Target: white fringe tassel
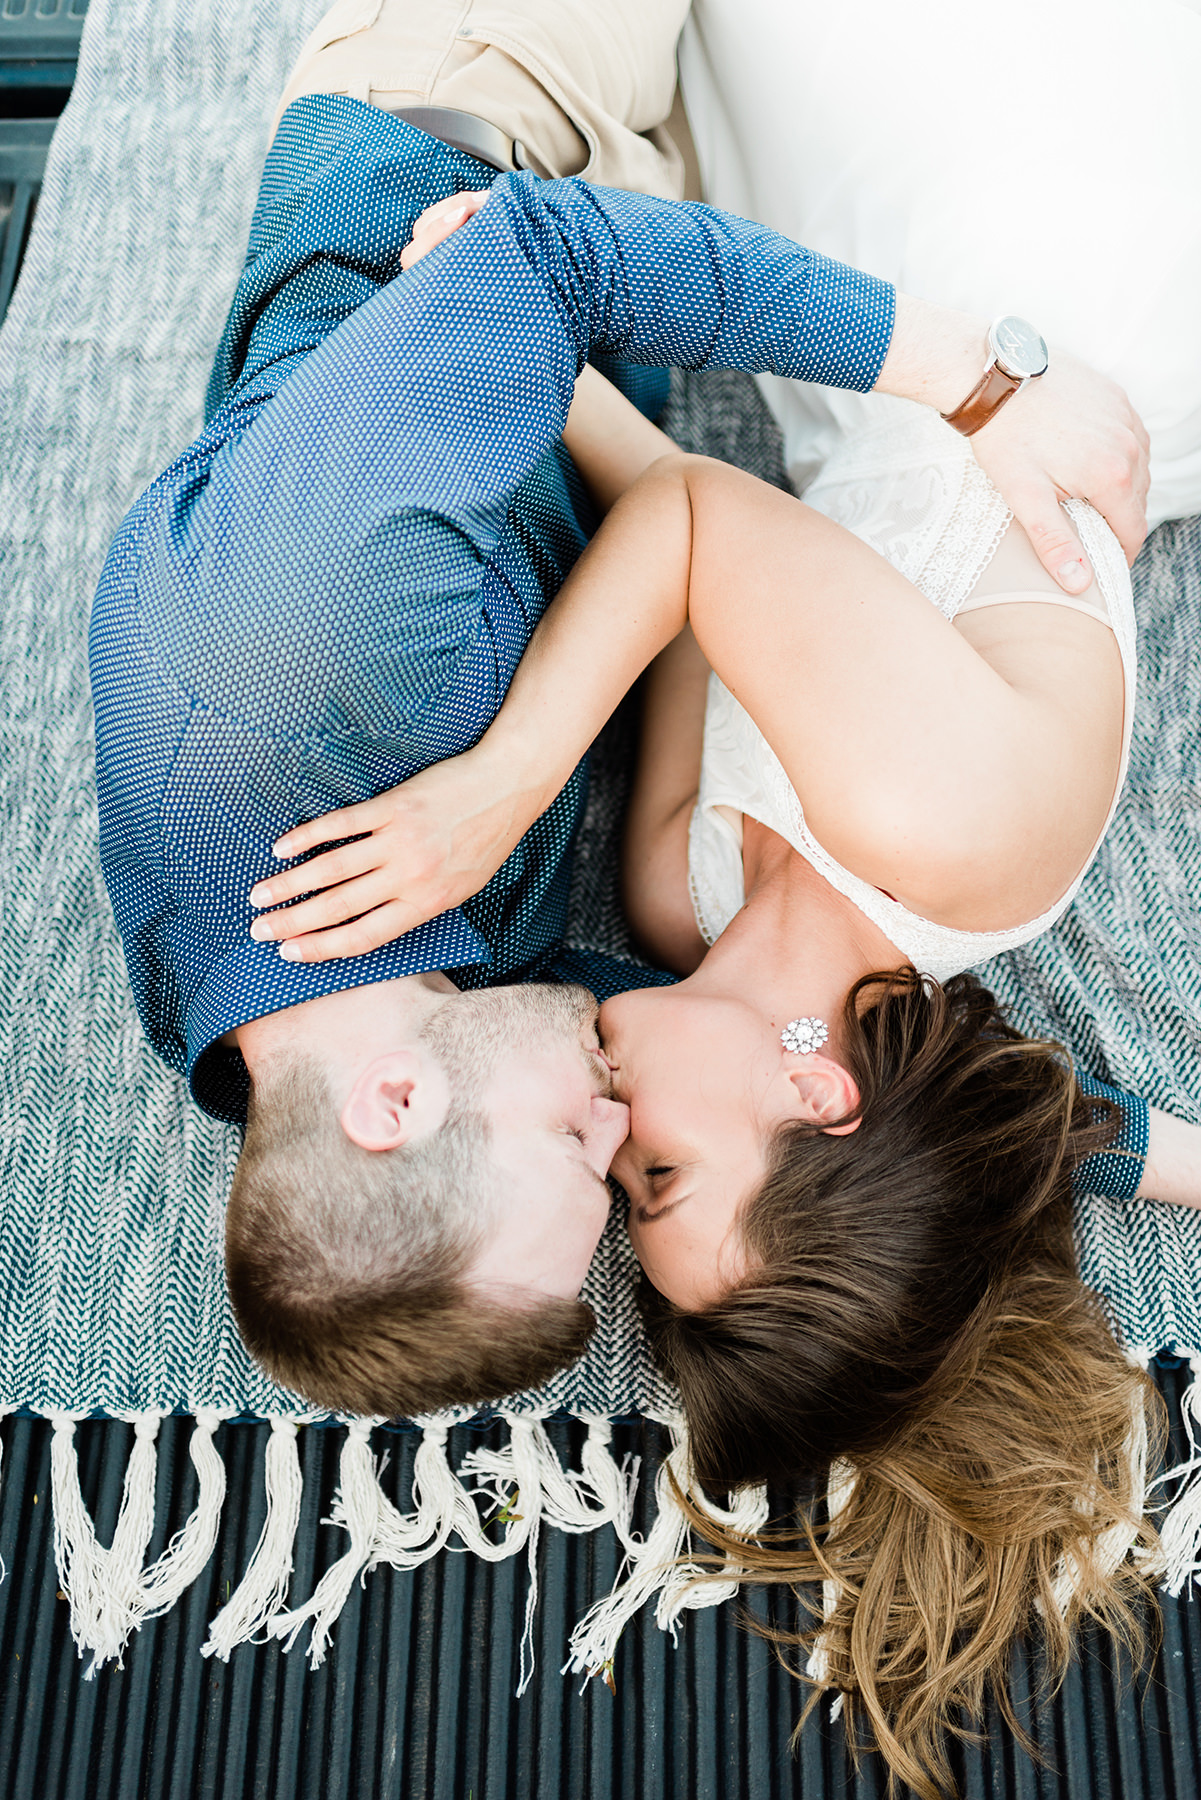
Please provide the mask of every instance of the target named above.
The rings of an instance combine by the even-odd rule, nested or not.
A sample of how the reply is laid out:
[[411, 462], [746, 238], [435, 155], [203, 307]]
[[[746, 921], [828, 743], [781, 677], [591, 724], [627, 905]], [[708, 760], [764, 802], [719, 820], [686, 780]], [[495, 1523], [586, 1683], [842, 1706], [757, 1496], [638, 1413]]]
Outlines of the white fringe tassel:
[[[827, 1485], [827, 1511], [829, 1522], [833, 1525], [853, 1494], [856, 1477], [854, 1469], [848, 1462], [840, 1460], [831, 1465]], [[814, 1682], [823, 1687], [829, 1684], [828, 1655], [824, 1633], [818, 1633], [806, 1666], [806, 1673]], [[827, 1577], [822, 1583], [823, 1618], [827, 1622], [832, 1619], [838, 1604], [839, 1592], [837, 1583]], [[832, 1698], [829, 1711], [830, 1720], [836, 1720], [842, 1712], [844, 1696], [840, 1690]]]
[[140, 1581], [131, 1615], [134, 1628], [169, 1611], [207, 1567], [216, 1545], [226, 1490], [226, 1469], [213, 1441], [219, 1424], [230, 1414], [212, 1409], [198, 1410], [188, 1449], [198, 1482], [197, 1504], [185, 1523]]
[[111, 1547], [106, 1550], [99, 1543], [81, 1495], [75, 1437], [75, 1421], [64, 1413], [52, 1417], [51, 1474], [56, 1564], [60, 1586], [70, 1602], [71, 1633], [81, 1654], [91, 1651], [92, 1659], [84, 1677], [91, 1680], [97, 1668], [109, 1661], [122, 1665], [122, 1651], [135, 1623], [139, 1582], [154, 1523], [156, 1459], [155, 1441], [161, 1420], [158, 1414], [140, 1414], [134, 1419], [134, 1443], [126, 1469], [122, 1498]]
[[92, 1652], [86, 1680], [109, 1660], [122, 1666], [123, 1649], [132, 1633], [147, 1620], [168, 1611], [209, 1562], [216, 1541], [225, 1491], [225, 1471], [212, 1439], [221, 1415], [211, 1411], [199, 1413], [191, 1441], [191, 1454], [199, 1485], [198, 1503], [187, 1521], [148, 1571], [143, 1567], [154, 1524], [157, 1461], [156, 1442], [162, 1415], [148, 1412], [133, 1416], [134, 1443], [125, 1473], [122, 1500], [111, 1546], [107, 1551], [98, 1541], [80, 1490], [74, 1419], [64, 1413], [52, 1416], [51, 1475], [56, 1563], [60, 1586], [69, 1601], [72, 1635], [81, 1653]]
[[[719, 1604], [736, 1591], [740, 1569], [734, 1561], [716, 1572], [698, 1560], [672, 1481], [687, 1495], [693, 1483], [686, 1430], [678, 1418], [668, 1419], [673, 1445], [656, 1478], [653, 1521], [644, 1539], [633, 1529], [638, 1460], [614, 1461], [609, 1420], [590, 1417], [579, 1469], [564, 1469], [542, 1419], [508, 1413], [508, 1442], [470, 1450], [457, 1474], [449, 1465], [446, 1426], [426, 1424], [415, 1451], [410, 1512], [401, 1513], [384, 1492], [370, 1441], [375, 1419], [348, 1421], [330, 1522], [348, 1532], [348, 1547], [303, 1603], [285, 1610], [303, 1493], [294, 1419], [274, 1418], [265, 1454], [266, 1519], [245, 1575], [212, 1622], [201, 1654], [227, 1660], [237, 1644], [275, 1638], [289, 1649], [309, 1626], [308, 1658], [315, 1668], [326, 1658], [336, 1620], [356, 1582], [379, 1565], [411, 1570], [451, 1547], [495, 1563], [525, 1552], [530, 1570], [518, 1693], [524, 1692], [533, 1672], [533, 1627], [538, 1594], [536, 1553], [543, 1525], [577, 1535], [612, 1525], [625, 1556], [612, 1591], [593, 1606], [572, 1632], [564, 1673], [604, 1676], [610, 1683], [617, 1644], [628, 1622], [653, 1600], [656, 1623], [674, 1637], [685, 1611]], [[92, 1659], [86, 1673], [120, 1657], [132, 1631], [171, 1608], [211, 1560], [223, 1507], [226, 1474], [213, 1438], [223, 1414], [200, 1411], [189, 1447], [200, 1490], [193, 1513], [152, 1566], [143, 1567], [154, 1521], [158, 1413], [134, 1415], [134, 1439], [111, 1548], [100, 1546], [80, 1491], [73, 1418], [51, 1414], [55, 1552], [60, 1584], [70, 1603], [72, 1637]], [[1135, 1410], [1127, 1443], [1137, 1498], [1172, 1483], [1177, 1489], [1161, 1525], [1168, 1594], [1177, 1595], [1201, 1570], [1201, 1350], [1189, 1354], [1193, 1380], [1181, 1400], [1190, 1456], [1147, 1488], [1147, 1432], [1141, 1405]], [[767, 1493], [757, 1488], [737, 1495], [728, 1511], [709, 1510], [726, 1530], [753, 1537], [767, 1522]], [[827, 1511], [835, 1519], [853, 1491], [854, 1472], [842, 1463], [831, 1470]], [[1131, 1546], [1130, 1531], [1116, 1527], [1098, 1545], [1104, 1560], [1115, 1567]], [[1067, 1560], [1057, 1576], [1056, 1600], [1066, 1606], [1078, 1574]], [[819, 1635], [806, 1672], [823, 1685], [829, 1671]], [[823, 1584], [823, 1615], [830, 1619], [838, 1599], [833, 1583]]]
[[243, 1642], [252, 1641], [284, 1603], [293, 1567], [294, 1546], [302, 1495], [302, 1480], [297, 1449], [297, 1425], [291, 1420], [276, 1417], [266, 1446], [264, 1471], [267, 1507], [263, 1528], [244, 1577], [210, 1625], [208, 1638], [200, 1653], [227, 1661], [233, 1648]]
[[447, 1544], [454, 1527], [455, 1497], [454, 1479], [447, 1460], [447, 1434], [444, 1426], [430, 1425], [423, 1430], [415, 1452], [412, 1486], [413, 1511], [405, 1516], [382, 1494], [372, 1566], [383, 1564], [398, 1569], [412, 1569], [439, 1553]]
[[1152, 1485], [1152, 1489], [1176, 1485], [1176, 1492], [1160, 1525], [1160, 1534], [1165, 1562], [1164, 1590], [1171, 1596], [1177, 1597], [1194, 1577], [1201, 1583], [1201, 1352], [1192, 1350], [1180, 1353], [1187, 1356], [1192, 1378], [1181, 1399], [1181, 1409], [1189, 1450], [1185, 1461], [1161, 1475]]
[[340, 1484], [329, 1523], [340, 1525], [350, 1534], [350, 1546], [343, 1556], [326, 1571], [305, 1606], [276, 1614], [265, 1621], [266, 1637], [282, 1639], [287, 1650], [308, 1621], [313, 1621], [309, 1652], [310, 1665], [315, 1668], [323, 1662], [330, 1636], [330, 1626], [341, 1613], [356, 1578], [364, 1574], [371, 1561], [383, 1495], [369, 1443], [370, 1432], [375, 1421], [359, 1417], [349, 1423], [340, 1459]]
[[[555, 1486], [564, 1474], [541, 1421], [504, 1414], [509, 1427], [509, 1445], [497, 1452], [481, 1446], [465, 1456], [461, 1472], [476, 1477], [473, 1493], [457, 1482], [459, 1500], [454, 1526], [465, 1548], [488, 1561], [497, 1562], [526, 1549], [528, 1570], [527, 1598], [520, 1649], [518, 1698], [525, 1692], [534, 1673], [533, 1629], [538, 1595], [537, 1550], [549, 1482]], [[494, 1501], [487, 1518], [500, 1520], [505, 1529], [499, 1542], [487, 1537], [481, 1524], [475, 1498], [478, 1493]]]
[[[687, 1556], [692, 1546], [688, 1521], [676, 1497], [676, 1488], [686, 1495], [693, 1485], [687, 1435], [679, 1420], [671, 1420], [672, 1449], [659, 1470], [655, 1489], [656, 1515], [646, 1539], [638, 1540], [631, 1532], [625, 1540], [626, 1559], [612, 1592], [593, 1606], [572, 1632], [564, 1673], [602, 1676], [611, 1687], [616, 1646], [627, 1624], [644, 1605], [654, 1598], [656, 1623], [675, 1640], [682, 1612], [717, 1605], [735, 1593], [737, 1580], [715, 1581], [713, 1569]], [[729, 1512], [708, 1506], [716, 1521], [729, 1530], [752, 1536], [767, 1520], [767, 1490], [760, 1488], [741, 1491]], [[728, 1561], [724, 1566], [733, 1578], [739, 1572], [736, 1564]]]

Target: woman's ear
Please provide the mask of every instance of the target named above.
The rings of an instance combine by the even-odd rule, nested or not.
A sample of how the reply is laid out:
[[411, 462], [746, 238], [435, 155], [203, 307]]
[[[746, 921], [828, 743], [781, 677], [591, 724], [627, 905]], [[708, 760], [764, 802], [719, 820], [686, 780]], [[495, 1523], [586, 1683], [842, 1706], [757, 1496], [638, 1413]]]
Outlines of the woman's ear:
[[842, 1124], [827, 1122], [841, 1120], [858, 1107], [860, 1099], [858, 1086], [850, 1072], [836, 1060], [817, 1051], [791, 1058], [793, 1065], [789, 1072], [789, 1080], [795, 1093], [796, 1117], [821, 1124], [828, 1135], [846, 1135], [857, 1129], [861, 1121], [858, 1116]]
[[361, 1148], [373, 1152], [390, 1151], [440, 1128], [449, 1106], [449, 1084], [441, 1067], [415, 1049], [407, 1048], [387, 1053], [371, 1061], [360, 1071], [340, 1112], [340, 1123], [347, 1137]]

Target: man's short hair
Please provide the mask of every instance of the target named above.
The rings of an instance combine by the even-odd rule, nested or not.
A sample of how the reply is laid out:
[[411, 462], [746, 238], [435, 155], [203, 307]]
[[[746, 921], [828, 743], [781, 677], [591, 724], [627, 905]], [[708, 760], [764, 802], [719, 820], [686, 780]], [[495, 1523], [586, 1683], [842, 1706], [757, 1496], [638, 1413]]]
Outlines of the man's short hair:
[[[341, 1126], [325, 1072], [316, 1057], [275, 1058], [253, 1081], [244, 1145], [226, 1214], [226, 1272], [236, 1322], [249, 1352], [274, 1380], [330, 1410], [397, 1417], [480, 1403], [539, 1385], [582, 1354], [596, 1320], [582, 1301], [530, 1294], [526, 1304], [503, 1305], [471, 1285], [466, 1271], [497, 1212], [500, 1179], [490, 1159], [491, 1126], [478, 1100], [479, 1080], [462, 1068], [448, 1067], [453, 1099], [440, 1130], [391, 1151], [369, 1152], [350, 1141]], [[457, 1059], [440, 1043], [443, 1063]]]

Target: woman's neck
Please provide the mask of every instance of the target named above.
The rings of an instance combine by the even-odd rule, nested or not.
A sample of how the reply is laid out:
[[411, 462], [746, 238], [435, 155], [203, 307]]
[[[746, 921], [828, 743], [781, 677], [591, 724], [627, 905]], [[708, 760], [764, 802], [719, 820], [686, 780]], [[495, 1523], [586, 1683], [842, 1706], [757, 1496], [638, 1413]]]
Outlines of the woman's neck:
[[743, 855], [746, 900], [743, 906], [710, 949], [689, 982], [709, 990], [735, 992], [780, 1028], [795, 1016], [818, 1016], [829, 1024], [832, 1048], [836, 1048], [846, 994], [858, 978], [874, 971], [904, 966], [905, 959], [883, 932], [776, 833], [748, 817], [744, 820]]

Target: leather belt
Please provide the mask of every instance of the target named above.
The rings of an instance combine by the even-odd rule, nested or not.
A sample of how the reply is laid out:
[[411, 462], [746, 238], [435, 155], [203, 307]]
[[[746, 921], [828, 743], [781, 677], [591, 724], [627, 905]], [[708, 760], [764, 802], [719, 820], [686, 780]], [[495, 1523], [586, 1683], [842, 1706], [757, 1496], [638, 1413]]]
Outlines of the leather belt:
[[500, 171], [528, 168], [532, 166], [520, 141], [510, 139], [489, 122], [471, 113], [442, 106], [408, 105], [382, 108], [410, 125]]

